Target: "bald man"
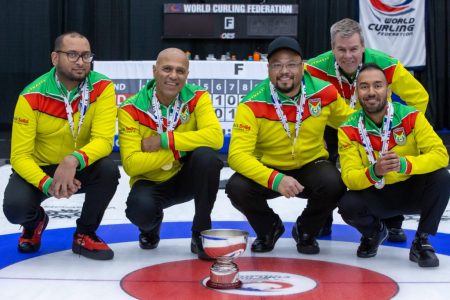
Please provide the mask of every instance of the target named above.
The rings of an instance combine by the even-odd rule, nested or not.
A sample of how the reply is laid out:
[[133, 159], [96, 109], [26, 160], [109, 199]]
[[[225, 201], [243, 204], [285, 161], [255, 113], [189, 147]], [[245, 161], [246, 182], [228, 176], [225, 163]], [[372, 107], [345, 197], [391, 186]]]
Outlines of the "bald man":
[[210, 260], [203, 250], [199, 232], [211, 228], [211, 212], [213, 208], [220, 181], [220, 171], [224, 163], [219, 159], [217, 150], [221, 148], [223, 143], [223, 133], [213, 108], [210, 94], [202, 87], [186, 83], [189, 70], [189, 62], [184, 52], [175, 48], [169, 48], [160, 52], [153, 68], [154, 79], [149, 81], [138, 93], [123, 102], [118, 112], [120, 152], [124, 170], [130, 177], [131, 190], [127, 200], [126, 217], [140, 229], [139, 244], [142, 249], [155, 249], [160, 241], [160, 229], [163, 218], [163, 210], [168, 207], [194, 199], [195, 211], [192, 227], [191, 252], [197, 254], [199, 259]]

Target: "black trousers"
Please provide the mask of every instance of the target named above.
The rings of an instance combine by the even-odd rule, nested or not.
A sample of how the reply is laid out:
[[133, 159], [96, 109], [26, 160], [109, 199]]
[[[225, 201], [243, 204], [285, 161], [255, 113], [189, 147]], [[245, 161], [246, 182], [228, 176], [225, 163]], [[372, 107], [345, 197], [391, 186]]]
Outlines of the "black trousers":
[[[75, 176], [81, 183], [81, 189], [76, 193], [85, 193], [85, 199], [82, 208], [80, 217], [76, 220], [78, 233], [94, 233], [100, 224], [106, 209], [115, 193], [120, 175], [118, 167], [114, 161], [107, 157], [99, 160], [80, 171], [76, 172]], [[4, 213], [9, 222], [16, 224], [20, 224], [25, 228], [32, 229], [36, 227], [41, 217], [40, 205], [48, 197], [40, 190], [27, 182], [13, 170], [5, 190], [3, 208]], [[53, 176], [58, 165], [51, 165], [41, 167], [49, 176]]]
[[[329, 153], [329, 158], [328, 160], [335, 164], [336, 164], [338, 157], [338, 145], [337, 130], [329, 126], [325, 126], [324, 138], [327, 145], [327, 150]], [[383, 219], [388, 228], [401, 228], [404, 220], [404, 215], [396, 215], [398, 216], [393, 216], [389, 218]], [[332, 222], [332, 215], [330, 215], [331, 220]]]
[[348, 191], [342, 198], [339, 203], [339, 212], [346, 223], [353, 226], [365, 236], [369, 236], [380, 228], [380, 220], [401, 214], [420, 214], [420, 219], [417, 231], [423, 233], [436, 234], [441, 217], [447, 206], [450, 194], [450, 173], [445, 169], [440, 169], [427, 174], [419, 175], [414, 175], [407, 180], [390, 185], [386, 185], [383, 189], [377, 189], [372, 187], [359, 191]]
[[[307, 206], [298, 218], [297, 223], [302, 229], [306, 233], [317, 235], [324, 224], [328, 216], [336, 207], [339, 200], [346, 189], [341, 179], [340, 174], [335, 165], [326, 160], [317, 160], [306, 165], [299, 169], [280, 172], [295, 178], [305, 187], [303, 192], [297, 195], [298, 197], [307, 198]], [[226, 192], [233, 205], [246, 216], [250, 224], [258, 236], [263, 236], [269, 233], [272, 229], [272, 225], [279, 217], [268, 205], [267, 200], [281, 196], [279, 193], [260, 185], [252, 180], [238, 173], [234, 173], [226, 185]], [[286, 206], [290, 205], [287, 201]]]
[[220, 171], [223, 166], [223, 162], [218, 156], [217, 152], [208, 147], [200, 147], [188, 154], [180, 171], [174, 176], [168, 180], [162, 183], [157, 183], [146, 180], [141, 180], [134, 183], [127, 200], [126, 217], [143, 232], [148, 232], [156, 228], [162, 222], [164, 209], [174, 205], [186, 202], [194, 199], [195, 207], [195, 213], [192, 226], [192, 232], [198, 232], [211, 228], [211, 214], [216, 198], [219, 186], [220, 178]]

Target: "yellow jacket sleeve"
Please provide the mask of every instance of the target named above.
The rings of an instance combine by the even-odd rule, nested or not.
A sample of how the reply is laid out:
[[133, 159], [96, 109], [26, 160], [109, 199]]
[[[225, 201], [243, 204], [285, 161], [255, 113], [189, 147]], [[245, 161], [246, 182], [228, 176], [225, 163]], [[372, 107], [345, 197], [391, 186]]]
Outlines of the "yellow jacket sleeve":
[[427, 92], [420, 82], [399, 62], [398, 62], [395, 69], [390, 87], [392, 91], [396, 94], [409, 106], [411, 106], [424, 113], [426, 112], [427, 107], [429, 100], [429, 96]]

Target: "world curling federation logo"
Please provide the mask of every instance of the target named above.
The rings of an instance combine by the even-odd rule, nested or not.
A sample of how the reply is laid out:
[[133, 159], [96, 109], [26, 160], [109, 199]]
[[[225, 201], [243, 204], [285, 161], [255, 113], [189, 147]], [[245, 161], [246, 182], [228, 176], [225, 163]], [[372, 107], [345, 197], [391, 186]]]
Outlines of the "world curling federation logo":
[[[216, 291], [230, 294], [254, 296], [280, 296], [301, 293], [314, 289], [317, 285], [316, 281], [304, 276], [289, 273], [261, 271], [239, 271], [239, 277], [243, 284], [241, 288], [232, 290], [216, 290]], [[207, 278], [202, 281], [204, 287], [208, 278]]]
[[[410, 3], [414, 0], [400, 0], [394, 1], [370, 0], [370, 3], [373, 9], [374, 10], [381, 14], [385, 15], [386, 16], [397, 16], [409, 13], [415, 10], [415, 9], [410, 7]], [[393, 2], [399, 2], [396, 4], [392, 4], [392, 1]], [[391, 4], [387, 4], [384, 2], [390, 2]]]

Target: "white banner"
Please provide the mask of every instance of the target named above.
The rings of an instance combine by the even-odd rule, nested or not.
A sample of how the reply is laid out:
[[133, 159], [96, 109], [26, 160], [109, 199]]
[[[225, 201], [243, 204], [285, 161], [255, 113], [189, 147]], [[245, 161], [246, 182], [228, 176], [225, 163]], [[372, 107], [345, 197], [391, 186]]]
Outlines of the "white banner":
[[425, 0], [359, 0], [359, 17], [365, 40], [365, 46], [385, 52], [393, 57], [398, 58], [404, 66], [412, 68], [426, 66], [425, 29]]

